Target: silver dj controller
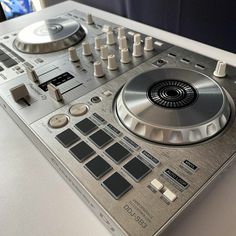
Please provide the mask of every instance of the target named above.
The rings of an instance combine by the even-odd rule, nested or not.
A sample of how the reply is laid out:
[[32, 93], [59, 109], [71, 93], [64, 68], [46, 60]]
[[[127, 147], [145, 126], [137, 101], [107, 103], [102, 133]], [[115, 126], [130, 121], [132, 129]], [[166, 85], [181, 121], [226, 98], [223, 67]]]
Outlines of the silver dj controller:
[[[236, 96], [236, 69], [228, 65], [225, 71], [225, 64], [170, 44], [112, 23], [87, 14], [75, 9], [50, 20], [37, 23], [24, 29], [1, 36], [0, 51], [1, 70], [0, 75], [0, 104], [83, 200], [114, 235], [159, 235], [234, 159], [236, 148], [234, 137], [236, 133], [235, 108]], [[108, 43], [108, 58], [103, 58], [100, 46]], [[72, 27], [76, 35], [57, 36]], [[35, 34], [32, 40], [25, 38], [24, 32]], [[67, 29], [69, 23], [74, 26]], [[40, 36], [45, 44], [40, 42]]]

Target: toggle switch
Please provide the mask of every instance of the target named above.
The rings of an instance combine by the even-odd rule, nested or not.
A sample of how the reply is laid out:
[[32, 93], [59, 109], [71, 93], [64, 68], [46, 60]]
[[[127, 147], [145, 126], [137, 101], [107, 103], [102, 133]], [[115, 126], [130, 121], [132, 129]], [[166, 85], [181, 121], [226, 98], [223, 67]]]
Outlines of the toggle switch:
[[75, 47], [70, 47], [68, 50], [69, 61], [74, 62], [80, 61], [79, 60], [79, 58]]
[[91, 51], [89, 43], [86, 41], [87, 42], [83, 42], [82, 45], [82, 53], [84, 56], [88, 56], [92, 54]]
[[222, 61], [218, 61], [214, 72], [213, 73], [214, 76], [221, 78], [226, 76], [226, 63]]
[[102, 63], [99, 61], [95, 61], [94, 64], [94, 76], [99, 78], [104, 76], [103, 68], [102, 67]]
[[135, 57], [141, 57], [143, 53], [142, 52], [142, 48], [141, 43], [134, 43], [133, 46], [133, 51], [132, 55]]
[[107, 60], [108, 58], [108, 46], [107, 45], [103, 45], [102, 47], [101, 45], [101, 59], [103, 60]]
[[111, 45], [115, 44], [115, 41], [113, 31], [109, 31], [108, 33], [107, 31], [107, 42], [106, 40], [107, 45]]
[[58, 101], [62, 101], [63, 99], [62, 95], [59, 89], [51, 83], [50, 82], [47, 86], [49, 94], [54, 100]]
[[89, 25], [94, 24], [93, 18], [91, 14], [90, 13], [86, 15], [86, 23]]
[[148, 36], [149, 37], [145, 37], [145, 41], [144, 48], [145, 51], [152, 51], [153, 49], [153, 41], [152, 37]]
[[119, 50], [121, 50], [127, 48], [127, 40], [125, 36], [123, 36], [119, 38]]
[[35, 70], [29, 67], [26, 67], [26, 70], [28, 78], [33, 82], [38, 82], [39, 80], [38, 76]]
[[121, 37], [125, 36], [125, 28], [123, 27], [118, 27], [117, 31], [118, 33], [118, 41]]
[[134, 33], [134, 43], [141, 43], [141, 35], [136, 33], [135, 35]]
[[15, 102], [17, 102], [22, 99], [26, 100], [27, 98], [28, 96], [29, 98], [29, 93], [25, 85], [26, 84], [21, 83], [23, 84], [20, 84], [16, 86], [11, 88], [10, 91], [11, 94]]
[[126, 64], [130, 62], [129, 50], [126, 48], [124, 49], [122, 49], [121, 52], [121, 57], [120, 62], [124, 64]]
[[98, 50], [98, 52], [101, 48], [101, 38], [97, 37], [95, 37], [95, 50]]
[[117, 69], [118, 68], [117, 65], [114, 53], [113, 55], [109, 55], [108, 58], [108, 64], [107, 68], [112, 71]]

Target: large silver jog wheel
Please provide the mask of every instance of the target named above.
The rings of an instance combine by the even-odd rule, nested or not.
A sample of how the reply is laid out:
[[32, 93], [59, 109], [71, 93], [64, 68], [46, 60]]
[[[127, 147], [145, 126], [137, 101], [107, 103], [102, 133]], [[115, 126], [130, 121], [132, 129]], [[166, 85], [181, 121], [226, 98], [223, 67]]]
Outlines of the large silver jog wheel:
[[84, 38], [86, 34], [84, 29], [78, 22], [72, 19], [57, 18], [55, 19], [50, 19], [43, 21], [37, 22], [26, 27], [19, 32], [14, 42], [14, 46], [20, 51], [26, 53], [38, 54], [39, 53], [45, 53], [57, 51], [67, 48], [80, 42]]
[[230, 116], [230, 105], [227, 96], [220, 86], [216, 82], [206, 75], [194, 71], [175, 68], [166, 68], [149, 71], [139, 75], [128, 82], [121, 91], [117, 99], [116, 110], [118, 116], [123, 125], [133, 133], [148, 140], [163, 144], [182, 145], [196, 143], [208, 139], [221, 131], [226, 125]]

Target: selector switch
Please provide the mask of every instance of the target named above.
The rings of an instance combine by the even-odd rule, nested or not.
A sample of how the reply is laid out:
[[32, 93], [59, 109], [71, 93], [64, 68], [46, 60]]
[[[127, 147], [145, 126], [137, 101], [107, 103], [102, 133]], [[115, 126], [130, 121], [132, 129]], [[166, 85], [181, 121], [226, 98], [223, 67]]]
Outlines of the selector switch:
[[80, 61], [79, 60], [79, 58], [75, 47], [70, 47], [68, 50], [69, 61], [74, 62]]
[[112, 71], [117, 69], [118, 67], [116, 61], [114, 53], [113, 55], [109, 55], [108, 58], [108, 67], [107, 65], [108, 70], [111, 70]]
[[38, 75], [36, 74], [35, 70], [29, 67], [26, 67], [26, 70], [28, 78], [33, 82], [34, 82], [34, 83], [39, 81]]
[[20, 84], [10, 89], [10, 92], [15, 102], [17, 102], [21, 99], [27, 99], [28, 96], [29, 98], [29, 93], [25, 85], [26, 84], [21, 83], [23, 84]]
[[106, 41], [107, 45], [111, 45], [115, 44], [115, 41], [113, 31], [109, 31], [108, 33], [107, 31], [107, 40]]
[[63, 100], [62, 94], [61, 93], [59, 89], [51, 83], [50, 82], [47, 86], [49, 94], [54, 100], [58, 101], [58, 102]]
[[153, 41], [152, 37], [148, 36], [149, 37], [145, 37], [145, 41], [144, 48], [145, 51], [152, 51], [153, 49]]
[[86, 23], [89, 25], [94, 24], [93, 18], [91, 14], [90, 13], [86, 15]]
[[214, 72], [213, 75], [217, 77], [222, 78], [226, 76], [226, 63], [222, 61], [218, 61]]
[[95, 63], [94, 61], [94, 76], [99, 78], [104, 76], [103, 68], [102, 67], [102, 63], [100, 61], [96, 61]]
[[85, 56], [90, 56], [92, 54], [90, 46], [88, 42], [86, 41], [82, 43], [82, 54]]

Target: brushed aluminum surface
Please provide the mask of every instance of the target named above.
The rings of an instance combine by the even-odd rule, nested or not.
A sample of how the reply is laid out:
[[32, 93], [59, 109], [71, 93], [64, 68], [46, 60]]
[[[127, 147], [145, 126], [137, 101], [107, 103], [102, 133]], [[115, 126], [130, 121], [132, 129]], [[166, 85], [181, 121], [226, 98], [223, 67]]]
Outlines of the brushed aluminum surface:
[[49, 19], [42, 21], [37, 22], [30, 25], [24, 28], [18, 33], [16, 38], [14, 41], [14, 46], [20, 51], [26, 53], [37, 54], [53, 52], [61, 50], [67, 48], [80, 42], [86, 35], [85, 30], [81, 25], [81, 24], [76, 21], [72, 19], [60, 18], [53, 19]]
[[[230, 116], [230, 107], [227, 96], [220, 86], [213, 80], [209, 77], [199, 72], [177, 68], [165, 68], [163, 69], [157, 69], [146, 72], [139, 75], [128, 82], [121, 91], [117, 99], [116, 111], [123, 125], [135, 134], [149, 140], [164, 144], [181, 145], [190, 144], [202, 141], [211, 137], [219, 132], [224, 128], [228, 121]], [[165, 107], [154, 103], [149, 96], [149, 92], [151, 88], [162, 81], [174, 81], [177, 85], [184, 82], [191, 85], [196, 91], [196, 98], [191, 104], [181, 107]], [[168, 104], [175, 100], [179, 104], [181, 100], [185, 101], [186, 95], [189, 88], [187, 87], [186, 91], [181, 88], [182, 94], [177, 94], [181, 87], [171, 84], [156, 92], [157, 96], [161, 99], [159, 95], [163, 91], [165, 96], [162, 100]]]

